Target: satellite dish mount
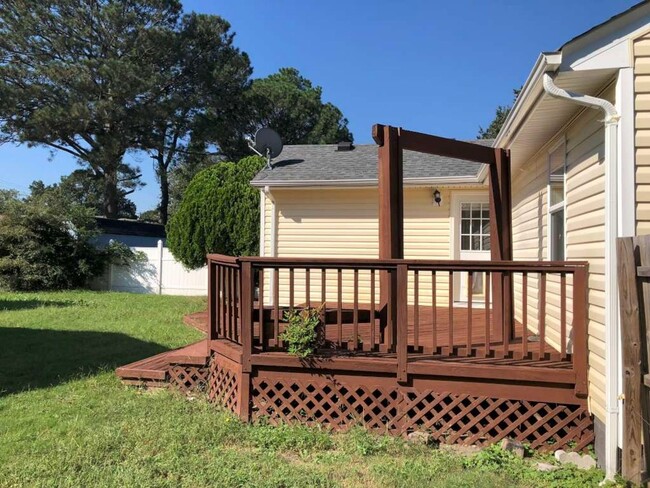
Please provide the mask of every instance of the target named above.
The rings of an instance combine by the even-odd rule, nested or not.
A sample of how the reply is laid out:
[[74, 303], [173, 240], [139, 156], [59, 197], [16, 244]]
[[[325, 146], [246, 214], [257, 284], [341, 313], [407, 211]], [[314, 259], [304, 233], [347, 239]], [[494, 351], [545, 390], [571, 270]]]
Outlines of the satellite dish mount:
[[260, 156], [265, 158], [267, 163], [267, 168], [272, 169], [271, 161], [281, 153], [283, 148], [283, 144], [279, 135], [273, 130], [269, 128], [261, 128], [255, 133], [254, 137], [247, 137], [248, 147], [254, 152]]

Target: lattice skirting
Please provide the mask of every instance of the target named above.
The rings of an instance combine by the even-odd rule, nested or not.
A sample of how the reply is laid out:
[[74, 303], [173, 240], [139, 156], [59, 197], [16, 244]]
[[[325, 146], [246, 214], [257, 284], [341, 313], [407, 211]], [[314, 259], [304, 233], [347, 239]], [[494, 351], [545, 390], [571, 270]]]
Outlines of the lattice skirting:
[[230, 410], [239, 416], [240, 406], [240, 393], [241, 367], [242, 366], [218, 354], [214, 354], [210, 361], [208, 382], [209, 390], [209, 400]]
[[205, 393], [208, 386], [208, 368], [204, 366], [180, 365], [171, 365], [168, 370], [169, 380], [170, 387], [178, 390], [186, 394]]
[[272, 423], [297, 421], [308, 424], [324, 424], [335, 430], [344, 430], [355, 424], [397, 435], [403, 435], [413, 431], [428, 431], [441, 443], [487, 445], [508, 437], [521, 441], [540, 451], [550, 451], [562, 448], [582, 450], [592, 443], [594, 438], [592, 420], [585, 408], [578, 405], [564, 405], [533, 401], [514, 400], [441, 391], [419, 390], [383, 381], [372, 387], [374, 378], [355, 378], [346, 382], [330, 376], [286, 373], [266, 375], [263, 370], [252, 376], [251, 395], [252, 404], [251, 415], [253, 420], [265, 418]]

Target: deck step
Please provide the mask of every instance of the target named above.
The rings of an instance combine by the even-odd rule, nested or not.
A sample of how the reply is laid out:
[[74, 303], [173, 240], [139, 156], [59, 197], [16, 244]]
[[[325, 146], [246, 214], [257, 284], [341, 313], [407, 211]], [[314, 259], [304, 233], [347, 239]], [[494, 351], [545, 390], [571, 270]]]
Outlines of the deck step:
[[196, 343], [177, 349], [164, 352], [157, 355], [134, 362], [117, 368], [116, 371], [117, 376], [126, 384], [132, 384], [136, 381], [150, 383], [164, 382], [167, 378], [168, 370], [171, 364], [203, 365], [207, 364], [208, 359], [207, 344], [205, 339]]

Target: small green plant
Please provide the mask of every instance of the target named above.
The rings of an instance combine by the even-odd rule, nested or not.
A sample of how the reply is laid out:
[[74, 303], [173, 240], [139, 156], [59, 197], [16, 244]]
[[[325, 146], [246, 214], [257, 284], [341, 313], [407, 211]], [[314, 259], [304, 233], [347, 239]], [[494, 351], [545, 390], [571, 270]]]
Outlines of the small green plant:
[[281, 336], [282, 341], [286, 343], [288, 348], [289, 353], [303, 359], [312, 356], [323, 341], [319, 333], [319, 326], [321, 322], [321, 316], [323, 305], [316, 308], [309, 307], [299, 310], [292, 309], [285, 312], [284, 319], [288, 324]]

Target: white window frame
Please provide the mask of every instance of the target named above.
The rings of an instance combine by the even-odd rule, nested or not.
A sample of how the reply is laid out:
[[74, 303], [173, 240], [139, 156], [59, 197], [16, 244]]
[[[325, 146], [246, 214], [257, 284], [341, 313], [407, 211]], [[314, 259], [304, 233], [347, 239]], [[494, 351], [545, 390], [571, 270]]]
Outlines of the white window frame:
[[[563, 260], [567, 260], [567, 251], [566, 226], [567, 220], [566, 215], [567, 179], [566, 140], [564, 138], [548, 151], [547, 158], [547, 206], [546, 219], [547, 261], [553, 261], [552, 230], [552, 215], [561, 210], [563, 213], [563, 231], [564, 235], [563, 242]], [[552, 169], [551, 164], [552, 156], [561, 149], [563, 158], [561, 168], [563, 169], [562, 174], [563, 193], [561, 202], [551, 205], [552, 179]]]

